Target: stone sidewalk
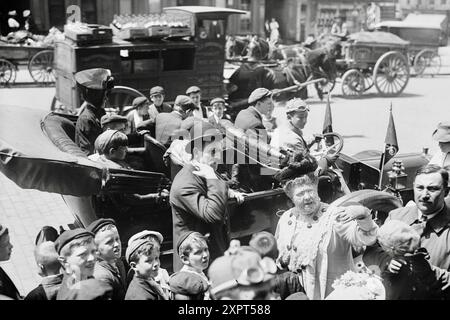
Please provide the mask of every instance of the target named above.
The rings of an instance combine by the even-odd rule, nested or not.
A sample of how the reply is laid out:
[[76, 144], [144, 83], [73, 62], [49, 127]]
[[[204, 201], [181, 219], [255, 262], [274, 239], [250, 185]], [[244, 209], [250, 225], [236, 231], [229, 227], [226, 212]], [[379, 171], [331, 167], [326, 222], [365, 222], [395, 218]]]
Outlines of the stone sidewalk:
[[33, 252], [35, 239], [37, 234], [42, 227], [46, 225], [52, 226], [59, 230], [60, 225], [67, 229], [67, 225], [74, 222], [74, 220], [60, 195], [37, 191], [38, 190], [25, 190], [20, 188], [0, 172], [0, 223], [8, 227], [10, 232], [11, 242], [13, 246], [11, 259], [7, 262], [2, 262], [1, 266], [10, 276], [16, 285], [21, 294], [25, 295], [40, 283], [40, 278], [38, 275]]

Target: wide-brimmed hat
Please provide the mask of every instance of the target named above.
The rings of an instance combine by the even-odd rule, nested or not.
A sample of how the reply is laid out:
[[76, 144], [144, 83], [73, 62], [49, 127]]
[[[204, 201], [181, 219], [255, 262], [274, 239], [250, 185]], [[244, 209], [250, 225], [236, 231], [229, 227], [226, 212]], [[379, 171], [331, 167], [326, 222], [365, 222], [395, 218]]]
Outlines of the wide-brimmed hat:
[[209, 142], [223, 141], [223, 135], [221, 131], [213, 126], [211, 123], [204, 121], [195, 121], [193, 126], [190, 131], [190, 142], [186, 145], [185, 149], [187, 153], [191, 153], [193, 148], [196, 147], [202, 151], [204, 143]]
[[446, 121], [448, 122], [443, 122], [439, 123], [437, 129], [434, 131], [432, 136], [435, 141], [442, 142], [450, 142], [450, 122]]

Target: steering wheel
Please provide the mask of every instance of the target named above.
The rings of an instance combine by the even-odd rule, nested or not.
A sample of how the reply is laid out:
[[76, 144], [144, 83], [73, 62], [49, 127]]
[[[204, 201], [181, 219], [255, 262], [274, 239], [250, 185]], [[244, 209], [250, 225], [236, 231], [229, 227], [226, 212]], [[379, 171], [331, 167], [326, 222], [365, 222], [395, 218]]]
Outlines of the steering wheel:
[[[343, 148], [344, 144], [344, 140], [342, 136], [336, 133], [332, 132], [321, 135], [315, 135], [316, 139], [310, 147], [310, 154], [315, 157], [318, 158], [326, 156], [332, 156], [337, 154], [341, 152]], [[327, 141], [333, 139], [333, 143], [331, 144]], [[313, 146], [316, 145], [316, 147]]]

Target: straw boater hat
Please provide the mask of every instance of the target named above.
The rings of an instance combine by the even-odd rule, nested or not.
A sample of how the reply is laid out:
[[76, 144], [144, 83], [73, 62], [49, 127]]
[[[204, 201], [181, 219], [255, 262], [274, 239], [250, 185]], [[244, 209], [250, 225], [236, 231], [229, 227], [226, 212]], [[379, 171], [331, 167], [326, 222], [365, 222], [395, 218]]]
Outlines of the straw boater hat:
[[435, 141], [441, 142], [443, 143], [450, 142], [450, 122], [446, 121], [447, 122], [443, 122], [439, 123], [437, 129], [433, 132], [433, 136], [432, 136]]

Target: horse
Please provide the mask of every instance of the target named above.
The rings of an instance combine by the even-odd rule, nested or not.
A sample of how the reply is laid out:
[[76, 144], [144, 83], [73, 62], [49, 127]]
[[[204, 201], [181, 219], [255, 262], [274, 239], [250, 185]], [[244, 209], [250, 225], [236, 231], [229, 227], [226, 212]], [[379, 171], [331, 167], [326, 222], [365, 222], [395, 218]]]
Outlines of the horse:
[[255, 35], [251, 36], [250, 35], [245, 37], [243, 36], [227, 36], [226, 45], [225, 44], [226, 52], [226, 58], [229, 59], [238, 58], [247, 59], [255, 61], [264, 60], [268, 59], [270, 50], [270, 44], [266, 40], [262, 39]]

